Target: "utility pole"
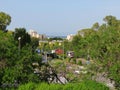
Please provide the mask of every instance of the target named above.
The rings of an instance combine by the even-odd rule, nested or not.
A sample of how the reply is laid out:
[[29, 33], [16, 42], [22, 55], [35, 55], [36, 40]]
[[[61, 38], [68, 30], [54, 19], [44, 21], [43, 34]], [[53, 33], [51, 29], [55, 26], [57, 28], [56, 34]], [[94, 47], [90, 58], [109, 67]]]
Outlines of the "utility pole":
[[63, 41], [63, 61], [64, 59], [64, 39]]
[[19, 45], [18, 46], [18, 50], [20, 56], [20, 52], [21, 44], [21, 37], [18, 37]]

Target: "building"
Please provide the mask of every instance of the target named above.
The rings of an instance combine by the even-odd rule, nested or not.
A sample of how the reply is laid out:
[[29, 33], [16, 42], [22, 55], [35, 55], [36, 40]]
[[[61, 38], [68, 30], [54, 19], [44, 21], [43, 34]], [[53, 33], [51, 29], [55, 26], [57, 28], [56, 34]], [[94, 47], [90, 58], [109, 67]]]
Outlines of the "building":
[[75, 35], [71, 34], [66, 36], [68, 37], [66, 38], [68, 41], [72, 41], [74, 36]]
[[38, 35], [36, 31], [32, 30], [31, 29], [29, 33], [31, 37], [37, 37]]
[[64, 54], [64, 50], [60, 49], [56, 49], [55, 52], [56, 54], [61, 55], [59, 54]]
[[48, 37], [44, 34], [39, 34], [34, 30], [30, 30], [30, 32], [29, 33], [31, 37], [33, 37], [37, 38], [41, 40], [46, 40], [47, 38]]

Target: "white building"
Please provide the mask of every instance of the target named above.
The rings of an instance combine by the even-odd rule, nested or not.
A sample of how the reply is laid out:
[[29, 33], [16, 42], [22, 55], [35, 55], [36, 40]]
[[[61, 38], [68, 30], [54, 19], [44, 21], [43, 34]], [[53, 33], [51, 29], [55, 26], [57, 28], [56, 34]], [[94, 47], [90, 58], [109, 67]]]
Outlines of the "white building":
[[72, 41], [74, 36], [73, 34], [69, 34], [71, 35], [67, 35], [67, 39], [68, 41]]
[[30, 34], [31, 37], [33, 37], [37, 38], [41, 40], [43, 40], [47, 39], [47, 36], [44, 34], [39, 34], [34, 30], [30, 30], [29, 34]]
[[38, 35], [36, 31], [32, 30], [31, 29], [29, 33], [31, 37], [37, 37], [37, 35]]

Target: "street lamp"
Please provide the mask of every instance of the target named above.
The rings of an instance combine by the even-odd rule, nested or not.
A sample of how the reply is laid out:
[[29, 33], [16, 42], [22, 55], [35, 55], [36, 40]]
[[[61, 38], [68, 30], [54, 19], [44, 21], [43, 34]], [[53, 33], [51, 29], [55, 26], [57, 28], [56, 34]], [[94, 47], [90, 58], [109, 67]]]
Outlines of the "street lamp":
[[18, 37], [19, 45], [18, 46], [19, 54], [20, 56], [20, 52], [21, 44], [20, 43], [21, 37]]

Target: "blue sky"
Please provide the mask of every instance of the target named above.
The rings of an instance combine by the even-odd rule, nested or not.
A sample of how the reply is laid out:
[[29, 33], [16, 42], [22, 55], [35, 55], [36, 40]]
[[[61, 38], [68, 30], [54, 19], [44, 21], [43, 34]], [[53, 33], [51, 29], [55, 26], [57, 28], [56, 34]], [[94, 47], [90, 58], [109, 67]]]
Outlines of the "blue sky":
[[37, 31], [37, 32], [41, 34], [52, 35], [62, 35], [73, 34], [77, 33], [77, 31], [82, 29], [91, 27], [95, 22], [103, 23], [103, 18], [108, 15], [112, 15], [117, 17], [117, 19], [120, 19], [120, 10], [119, 12], [120, 6], [120, 0], [0, 0], [0, 11], [6, 12], [7, 13], [12, 17], [12, 21], [8, 29], [14, 30], [14, 28], [18, 27], [25, 27], [27, 30], [28, 31], [31, 29], [33, 29]]

